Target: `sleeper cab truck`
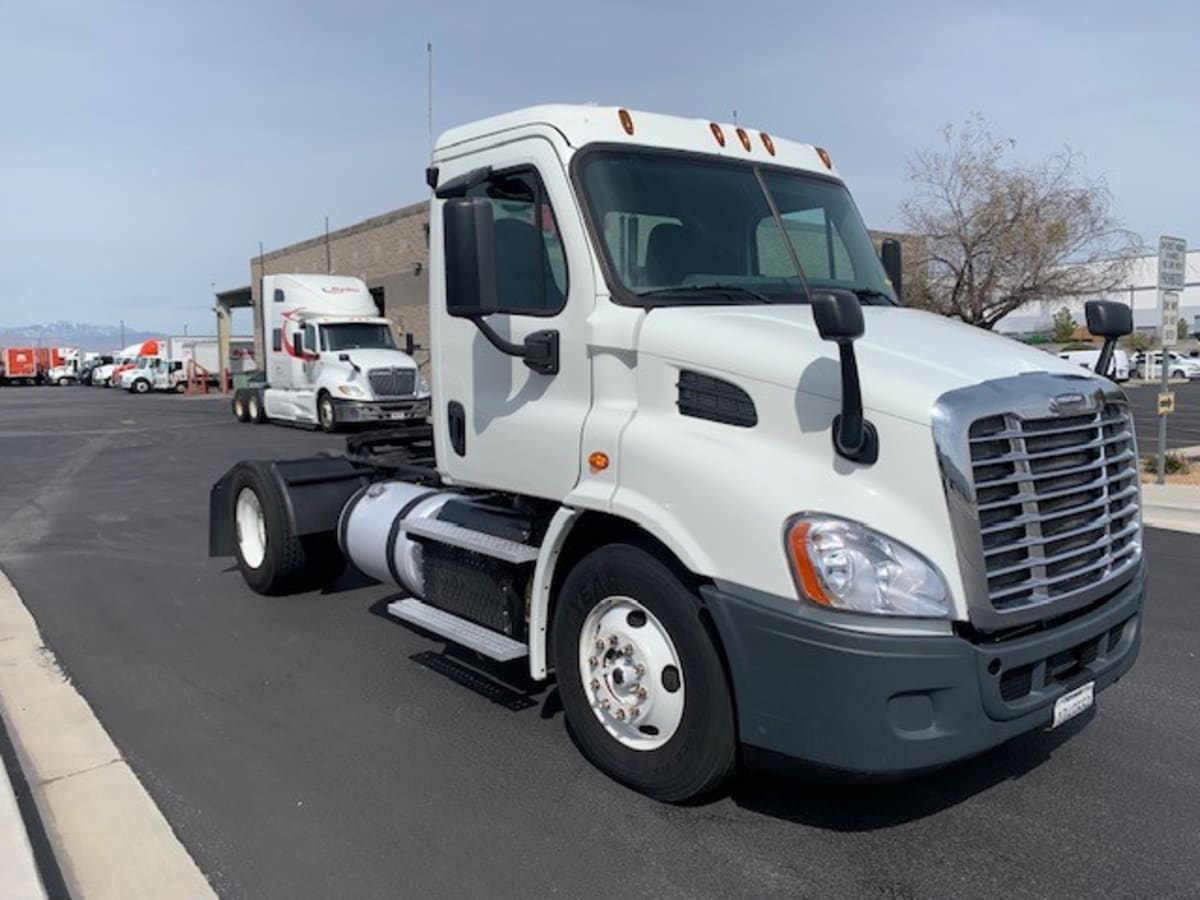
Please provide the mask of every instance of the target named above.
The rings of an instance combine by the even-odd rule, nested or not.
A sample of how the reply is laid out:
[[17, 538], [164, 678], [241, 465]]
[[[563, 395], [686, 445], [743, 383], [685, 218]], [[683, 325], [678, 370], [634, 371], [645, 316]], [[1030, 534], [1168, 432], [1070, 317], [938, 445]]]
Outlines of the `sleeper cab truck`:
[[333, 432], [344, 425], [414, 422], [426, 419], [430, 411], [430, 387], [410, 354], [397, 347], [390, 321], [380, 316], [366, 285], [358, 278], [327, 275], [292, 274], [263, 277], [261, 313], [266, 347], [266, 382], [234, 391], [232, 410], [238, 421], [295, 423]]
[[[678, 801], [714, 790], [743, 759], [894, 777], [938, 767], [1076, 716], [1135, 663], [1145, 581], [1136, 444], [1127, 401], [1115, 383], [1015, 341], [898, 304], [899, 245], [885, 245], [882, 263], [826, 151], [726, 124], [588, 106], [545, 106], [454, 128], [438, 141], [432, 168], [430, 304], [434, 409], [431, 430], [349, 440], [346, 456], [237, 464], [211, 490], [210, 553], [234, 556], [247, 584], [263, 594], [309, 589], [338, 574], [345, 562], [402, 592], [387, 607], [395, 616], [497, 660], [526, 660], [533, 679], [555, 677], [568, 722], [589, 760], [614, 778], [659, 799]], [[1127, 307], [1089, 304], [1089, 326], [1111, 344], [1130, 327]]]

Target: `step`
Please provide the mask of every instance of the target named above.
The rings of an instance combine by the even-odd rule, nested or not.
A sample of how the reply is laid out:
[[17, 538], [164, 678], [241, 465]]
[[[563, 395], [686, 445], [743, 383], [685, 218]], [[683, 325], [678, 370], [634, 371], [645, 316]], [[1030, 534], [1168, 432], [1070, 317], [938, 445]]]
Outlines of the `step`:
[[423, 538], [468, 550], [514, 564], [536, 562], [540, 548], [476, 531], [451, 523], [433, 519], [421, 519], [404, 523], [404, 532], [411, 537]]
[[389, 603], [387, 607], [388, 612], [395, 617], [411, 623], [457, 644], [476, 651], [497, 661], [510, 661], [527, 656], [527, 646], [504, 635], [413, 598], [407, 598]]

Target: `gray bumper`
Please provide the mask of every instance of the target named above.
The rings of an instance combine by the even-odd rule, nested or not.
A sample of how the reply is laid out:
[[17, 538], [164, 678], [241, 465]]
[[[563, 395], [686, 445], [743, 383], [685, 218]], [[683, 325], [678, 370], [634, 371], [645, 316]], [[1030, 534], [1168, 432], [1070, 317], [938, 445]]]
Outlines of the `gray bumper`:
[[430, 413], [430, 399], [426, 397], [421, 399], [378, 401], [334, 400], [335, 420], [340, 424], [375, 422], [424, 420]]
[[1099, 693], [1132, 667], [1140, 645], [1140, 619], [1145, 583], [1144, 563], [1133, 578], [1098, 606], [1064, 624], [1028, 635], [987, 644], [956, 635], [922, 637], [863, 634], [802, 619], [787, 610], [797, 602], [780, 598], [754, 598], [712, 588], [701, 589], [723, 643], [734, 688], [741, 741], [748, 747], [832, 769], [864, 774], [893, 775], [929, 769], [975, 755], [1019, 735], [1050, 725], [1055, 699], [1091, 680]]

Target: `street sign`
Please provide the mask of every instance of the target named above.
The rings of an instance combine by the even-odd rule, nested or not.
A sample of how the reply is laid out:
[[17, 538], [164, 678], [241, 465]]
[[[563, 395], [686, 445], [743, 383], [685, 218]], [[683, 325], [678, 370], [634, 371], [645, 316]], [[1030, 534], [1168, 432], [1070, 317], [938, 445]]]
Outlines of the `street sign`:
[[1181, 291], [1184, 287], [1186, 271], [1186, 243], [1185, 239], [1166, 236], [1161, 236], [1159, 240], [1158, 263], [1158, 289], [1164, 291]]
[[1161, 341], [1162, 347], [1173, 347], [1177, 344], [1178, 336], [1179, 304], [1179, 293], [1174, 291], [1165, 291], [1161, 293], [1162, 300]]
[[1157, 397], [1157, 409], [1158, 415], [1167, 415], [1175, 412], [1175, 393], [1167, 391], [1159, 393]]

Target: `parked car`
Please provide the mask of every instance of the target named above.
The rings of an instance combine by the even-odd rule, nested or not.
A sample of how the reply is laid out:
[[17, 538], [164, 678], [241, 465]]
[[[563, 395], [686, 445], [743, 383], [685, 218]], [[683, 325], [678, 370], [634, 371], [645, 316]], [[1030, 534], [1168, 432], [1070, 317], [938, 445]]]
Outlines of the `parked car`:
[[[1130, 380], [1130, 360], [1128, 354], [1123, 350], [1115, 348], [1109, 370], [1105, 375], [1118, 383]], [[1090, 350], [1059, 352], [1060, 358], [1074, 363], [1092, 372], [1099, 360], [1100, 350]]]
[[[1160, 359], [1161, 351], [1152, 351], [1148, 353], [1140, 351], [1134, 355], [1132, 370], [1132, 376], [1136, 378], [1152, 379], [1161, 378]], [[1168, 375], [1173, 378], [1180, 378], [1193, 379], [1200, 378], [1200, 359], [1183, 356], [1172, 351], [1168, 351]]]

